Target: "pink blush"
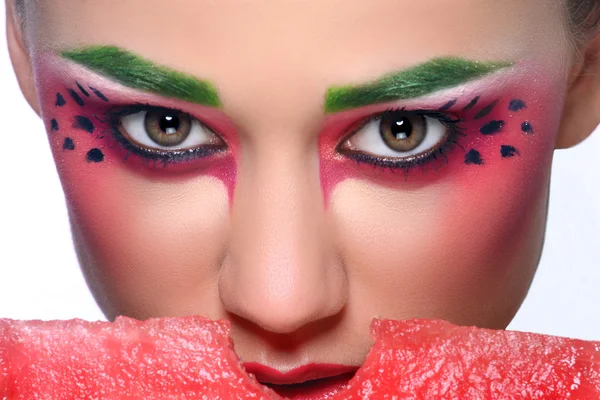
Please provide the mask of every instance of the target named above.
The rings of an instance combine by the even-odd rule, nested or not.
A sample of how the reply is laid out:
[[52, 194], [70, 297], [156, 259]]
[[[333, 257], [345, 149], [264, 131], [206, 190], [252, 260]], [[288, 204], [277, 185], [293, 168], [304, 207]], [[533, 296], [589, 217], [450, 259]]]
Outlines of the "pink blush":
[[[34, 61], [39, 96], [52, 150], [60, 170], [76, 169], [94, 174], [110, 174], [110, 170], [126, 168], [152, 181], [185, 182], [200, 175], [213, 177], [223, 182], [227, 189], [230, 206], [232, 203], [237, 171], [236, 156], [240, 150], [233, 126], [220, 110], [188, 103], [174, 99], [164, 99], [157, 96], [132, 90], [52, 55], [44, 54], [37, 57]], [[187, 157], [172, 162], [156, 158], [148, 159], [126, 148], [114, 137], [107, 113], [115, 109], [136, 104], [147, 104], [180, 110], [198, 118], [218, 133], [227, 144], [227, 149], [207, 156]]]

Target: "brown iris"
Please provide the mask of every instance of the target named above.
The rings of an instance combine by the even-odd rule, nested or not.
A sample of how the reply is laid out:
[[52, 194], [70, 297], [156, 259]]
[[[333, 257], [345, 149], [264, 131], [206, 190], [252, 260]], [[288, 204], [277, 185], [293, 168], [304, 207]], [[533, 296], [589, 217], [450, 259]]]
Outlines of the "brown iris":
[[145, 117], [145, 129], [149, 137], [156, 143], [162, 146], [169, 147], [177, 146], [184, 142], [191, 132], [192, 124], [192, 118], [187, 114], [173, 110], [149, 110]]
[[426, 124], [424, 116], [418, 115], [413, 115], [403, 112], [390, 112], [383, 116], [380, 123], [380, 134], [386, 145], [394, 151], [405, 152], [413, 150], [422, 143], [425, 137]]

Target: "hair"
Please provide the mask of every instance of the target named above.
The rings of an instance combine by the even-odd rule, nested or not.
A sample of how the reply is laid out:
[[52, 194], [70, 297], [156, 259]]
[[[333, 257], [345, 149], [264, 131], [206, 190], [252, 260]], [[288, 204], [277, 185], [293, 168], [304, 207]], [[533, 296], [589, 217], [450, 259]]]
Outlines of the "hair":
[[[567, 10], [566, 17], [573, 41], [578, 45], [583, 43], [588, 40], [600, 31], [600, 0], [565, 0]], [[22, 24], [24, 24], [26, 15], [26, 0], [14, 0], [15, 10]]]
[[566, 0], [568, 23], [570, 28], [572, 38], [577, 45], [588, 40], [600, 31], [600, 0]]

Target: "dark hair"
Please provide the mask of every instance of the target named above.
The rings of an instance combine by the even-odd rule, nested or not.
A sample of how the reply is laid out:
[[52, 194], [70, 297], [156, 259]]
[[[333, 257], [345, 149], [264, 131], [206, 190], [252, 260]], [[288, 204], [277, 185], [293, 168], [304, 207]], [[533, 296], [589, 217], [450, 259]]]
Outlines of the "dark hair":
[[579, 44], [587, 40], [597, 33], [600, 27], [600, 0], [567, 0], [568, 16], [568, 20], [572, 35], [578, 45]]

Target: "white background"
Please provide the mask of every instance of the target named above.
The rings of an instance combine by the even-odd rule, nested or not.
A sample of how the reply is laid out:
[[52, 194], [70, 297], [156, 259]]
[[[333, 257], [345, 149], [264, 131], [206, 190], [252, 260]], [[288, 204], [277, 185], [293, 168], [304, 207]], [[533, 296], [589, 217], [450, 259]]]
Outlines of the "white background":
[[[22, 97], [12, 70], [5, 44], [4, 19], [0, 18], [0, 170], [0, 317], [24, 319], [63, 319], [77, 317], [92, 320], [104, 318], [88, 291], [80, 272], [72, 247], [64, 199], [48, 145], [43, 125]], [[509, 328], [593, 340], [600, 340], [600, 200], [600, 132], [583, 144], [571, 150], [557, 152], [554, 165], [547, 237], [541, 264], [527, 299]], [[0, 16], [4, 17], [4, 2], [0, 2]]]

